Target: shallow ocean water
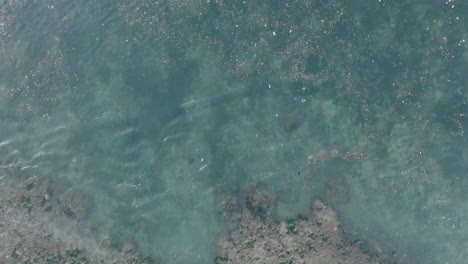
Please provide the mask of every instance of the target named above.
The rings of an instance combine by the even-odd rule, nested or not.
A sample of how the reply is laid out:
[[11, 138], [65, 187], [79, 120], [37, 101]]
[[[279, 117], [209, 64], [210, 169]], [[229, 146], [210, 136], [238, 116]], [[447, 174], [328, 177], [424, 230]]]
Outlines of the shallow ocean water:
[[92, 212], [86, 221], [99, 227], [96, 236], [123, 235], [129, 237], [145, 252], [160, 257], [167, 263], [212, 263], [216, 238], [226, 229], [218, 209], [228, 194], [240, 193], [250, 186], [266, 185], [278, 196], [275, 217], [286, 219], [306, 214], [314, 198], [319, 198], [336, 209], [343, 225], [349, 230], [349, 240], [360, 239], [369, 252], [380, 252], [384, 248], [395, 249], [398, 261], [410, 263], [463, 263], [468, 257], [468, 145], [464, 130], [468, 129], [468, 44], [467, 3], [463, 1], [280, 1], [197, 1], [179, 0], [157, 1], [38, 1], [6, 0], [0, 3], [0, 174], [27, 179], [39, 174], [69, 181], [93, 200]]

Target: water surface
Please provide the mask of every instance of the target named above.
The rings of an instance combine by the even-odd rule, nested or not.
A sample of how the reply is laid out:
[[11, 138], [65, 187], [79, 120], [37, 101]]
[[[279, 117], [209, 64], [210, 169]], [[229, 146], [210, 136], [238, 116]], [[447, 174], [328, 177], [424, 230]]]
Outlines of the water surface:
[[294, 218], [307, 212], [314, 198], [322, 199], [336, 209], [344, 226], [350, 229], [349, 238], [362, 240], [368, 252], [381, 252], [383, 248], [396, 248], [399, 261], [414, 263], [463, 263], [468, 257], [467, 139], [464, 132], [467, 128], [468, 38], [465, 1], [280, 1], [193, 1], [179, 0], [157, 1], [53, 1], [4, 0], [0, 4], [0, 174], [24, 179], [41, 175], [69, 181], [92, 199], [94, 207], [86, 221], [100, 227], [95, 236], [124, 235], [132, 238], [145, 253], [160, 256], [166, 263], [211, 263], [215, 255], [215, 241], [225, 228], [219, 209], [227, 194], [241, 193], [246, 187], [263, 184], [272, 188], [278, 197], [275, 214], [278, 219]]

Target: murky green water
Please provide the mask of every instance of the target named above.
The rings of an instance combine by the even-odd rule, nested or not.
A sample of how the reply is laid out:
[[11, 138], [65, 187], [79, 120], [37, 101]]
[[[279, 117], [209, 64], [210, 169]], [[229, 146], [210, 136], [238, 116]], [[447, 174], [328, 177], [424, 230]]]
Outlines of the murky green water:
[[248, 186], [263, 184], [274, 190], [278, 197], [276, 217], [293, 218], [308, 211], [313, 198], [320, 198], [337, 209], [350, 239], [360, 239], [371, 253], [393, 248], [397, 263], [464, 263], [468, 257], [468, 144], [464, 131], [468, 129], [468, 5], [466, 1], [359, 1], [190, 1], [186, 0], [46, 1], [0, 0], [0, 173], [26, 179], [35, 175], [45, 175], [68, 180], [93, 199], [93, 209], [87, 221], [99, 227], [96, 236], [123, 234], [133, 239], [143, 251], [159, 256], [168, 263], [212, 263], [215, 240], [225, 229], [219, 209], [227, 193], [239, 193]]

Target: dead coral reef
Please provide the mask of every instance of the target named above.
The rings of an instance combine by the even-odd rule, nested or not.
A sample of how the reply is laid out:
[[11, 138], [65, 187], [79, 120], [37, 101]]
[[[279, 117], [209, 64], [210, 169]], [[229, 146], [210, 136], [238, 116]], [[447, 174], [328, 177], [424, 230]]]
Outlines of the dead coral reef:
[[46, 263], [50, 264], [57, 263], [78, 264], [101, 263], [124, 263], [129, 264], [160, 263], [149, 257], [141, 257], [136, 250], [130, 250], [126, 247], [118, 249], [107, 246], [105, 240], [99, 241], [89, 235], [92, 231], [85, 225], [80, 222], [87, 216], [90, 206], [90, 200], [77, 189], [70, 189], [59, 183], [52, 183], [48, 177], [34, 177], [24, 181], [11, 177], [5, 176], [1, 178], [0, 190], [0, 255], [1, 263], [7, 264], [20, 263]]
[[314, 202], [309, 216], [291, 220], [279, 221], [270, 216], [266, 217], [264, 213], [258, 215], [258, 211], [262, 212], [267, 208], [271, 209], [271, 205], [262, 191], [256, 192], [248, 190], [245, 204], [240, 211], [240, 224], [235, 235], [222, 237], [218, 245], [218, 253], [214, 263], [262, 263], [269, 264], [273, 263], [284, 264], [298, 263], [308, 264], [318, 263], [322, 264], [351, 263], [361, 264], [368, 263], [384, 263], [378, 257], [365, 254], [360, 248], [359, 243], [350, 243], [342, 239], [340, 235], [339, 224], [335, 211], [328, 207], [318, 200]]

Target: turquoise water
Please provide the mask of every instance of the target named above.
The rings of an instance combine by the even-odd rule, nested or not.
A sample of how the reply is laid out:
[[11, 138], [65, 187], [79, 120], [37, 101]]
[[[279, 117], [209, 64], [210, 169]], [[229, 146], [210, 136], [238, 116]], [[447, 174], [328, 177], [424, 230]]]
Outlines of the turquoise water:
[[0, 173], [25, 178], [41, 175], [67, 180], [92, 198], [93, 206], [88, 222], [100, 227], [95, 236], [125, 235], [132, 238], [144, 252], [160, 257], [167, 263], [211, 263], [215, 255], [215, 239], [226, 229], [219, 210], [227, 194], [238, 194], [250, 186], [263, 183], [277, 193], [276, 218], [293, 218], [307, 213], [314, 198], [320, 198], [337, 210], [350, 239], [360, 239], [369, 252], [380, 252], [387, 248], [395, 250], [397, 263], [464, 263], [468, 256], [468, 145], [464, 130], [468, 129], [468, 5], [466, 1], [361, 1], [196, 1], [180, 0], [158, 1], [52, 1], [3, 0], [0, 4]]

